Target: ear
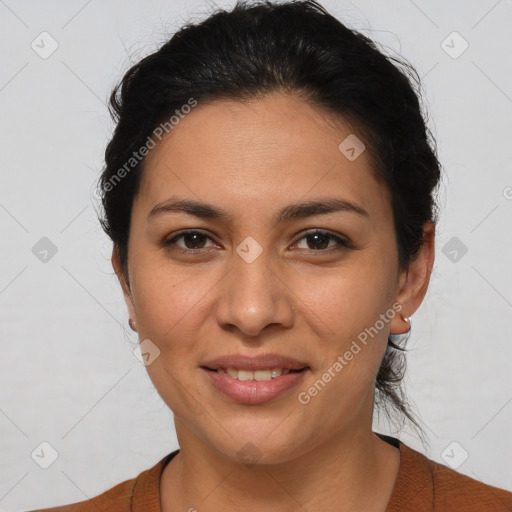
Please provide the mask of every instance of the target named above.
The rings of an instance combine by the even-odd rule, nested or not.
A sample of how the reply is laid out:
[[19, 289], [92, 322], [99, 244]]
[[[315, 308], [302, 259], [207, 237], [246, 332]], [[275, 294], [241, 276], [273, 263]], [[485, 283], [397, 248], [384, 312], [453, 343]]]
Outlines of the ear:
[[395, 300], [401, 304], [402, 308], [398, 315], [395, 316], [390, 323], [390, 332], [395, 333], [402, 333], [407, 331], [409, 327], [409, 323], [404, 321], [403, 317], [410, 317], [419, 307], [426, 293], [430, 279], [434, 261], [435, 247], [435, 225], [430, 220], [423, 225], [424, 238], [424, 242], [416, 257], [410, 264], [407, 270], [400, 274], [397, 295]]
[[136, 315], [131, 293], [128, 276], [123, 273], [121, 265], [119, 256], [118, 247], [114, 246], [112, 254], [111, 262], [114, 270], [119, 280], [122, 289], [125, 302], [127, 306], [129, 317], [136, 325], [137, 321]]

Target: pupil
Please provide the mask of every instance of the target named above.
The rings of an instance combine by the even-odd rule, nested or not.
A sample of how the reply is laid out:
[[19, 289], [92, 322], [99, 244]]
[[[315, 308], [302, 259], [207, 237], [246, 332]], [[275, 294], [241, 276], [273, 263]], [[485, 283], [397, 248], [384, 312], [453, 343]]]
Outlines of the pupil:
[[[188, 233], [190, 234], [185, 234], [184, 239], [185, 239], [187, 248], [192, 248], [188, 246], [193, 245], [193, 248], [197, 248], [197, 244], [201, 245], [201, 249], [204, 244], [204, 235], [197, 233]], [[309, 240], [314, 239], [313, 245], [309, 244], [310, 248], [321, 249], [325, 248], [328, 244], [329, 236], [322, 234], [314, 234], [309, 236]], [[187, 243], [187, 240], [189, 243], [191, 239], [192, 240], [191, 244]], [[203, 238], [203, 244], [200, 243]]]
[[[309, 236], [311, 237], [309, 238], [313, 238], [317, 240], [318, 242], [318, 238], [326, 240], [328, 240], [328, 239], [327, 235], [321, 234], [314, 234]], [[320, 243], [320, 247], [318, 244], [314, 245], [314, 248], [321, 248], [319, 249], [325, 248], [326, 243]], [[328, 241], [327, 244], [328, 246]]]
[[184, 244], [188, 247], [186, 248], [197, 248], [196, 246], [197, 242], [198, 244], [197, 239], [205, 238], [203, 237], [205, 236], [199, 233], [188, 233], [190, 234], [186, 234], [184, 238], [185, 241], [196, 238], [196, 242], [192, 242], [192, 245], [195, 247], [189, 247], [189, 245], [188, 243]]

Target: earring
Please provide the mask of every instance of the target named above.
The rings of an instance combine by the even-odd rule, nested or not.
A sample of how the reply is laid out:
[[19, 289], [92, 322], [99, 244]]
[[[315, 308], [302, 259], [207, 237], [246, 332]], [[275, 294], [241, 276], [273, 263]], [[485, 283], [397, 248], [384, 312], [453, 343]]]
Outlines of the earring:
[[134, 322], [130, 317], [128, 322], [130, 327], [133, 331], [136, 331], [135, 324]]
[[405, 317], [401, 315], [403, 320], [409, 324], [409, 326], [408, 330], [402, 333], [389, 333], [389, 337], [390, 341], [396, 345], [400, 345], [400, 343], [404, 343], [405, 342], [409, 339], [411, 332], [411, 328], [412, 324], [411, 319], [410, 317]]

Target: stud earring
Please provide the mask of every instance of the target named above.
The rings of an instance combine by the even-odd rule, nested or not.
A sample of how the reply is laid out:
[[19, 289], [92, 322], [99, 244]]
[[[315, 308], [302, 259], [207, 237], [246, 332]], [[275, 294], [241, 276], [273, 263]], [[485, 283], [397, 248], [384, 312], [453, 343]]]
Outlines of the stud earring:
[[392, 343], [396, 345], [400, 345], [400, 344], [405, 342], [409, 339], [411, 332], [412, 323], [411, 321], [411, 317], [405, 317], [401, 315], [403, 320], [409, 324], [408, 330], [402, 333], [389, 333], [389, 338]]

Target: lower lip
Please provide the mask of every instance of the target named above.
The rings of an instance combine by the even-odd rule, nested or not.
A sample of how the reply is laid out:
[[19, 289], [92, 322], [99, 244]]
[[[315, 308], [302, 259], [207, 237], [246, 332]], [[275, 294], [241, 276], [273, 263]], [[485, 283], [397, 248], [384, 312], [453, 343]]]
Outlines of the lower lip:
[[267, 381], [258, 381], [254, 380], [242, 381], [233, 378], [226, 374], [221, 374], [215, 371], [207, 370], [201, 367], [201, 370], [207, 374], [216, 388], [234, 401], [241, 404], [257, 405], [267, 402], [276, 398], [300, 383], [309, 369], [302, 370], [301, 372], [295, 372], [280, 376]]

